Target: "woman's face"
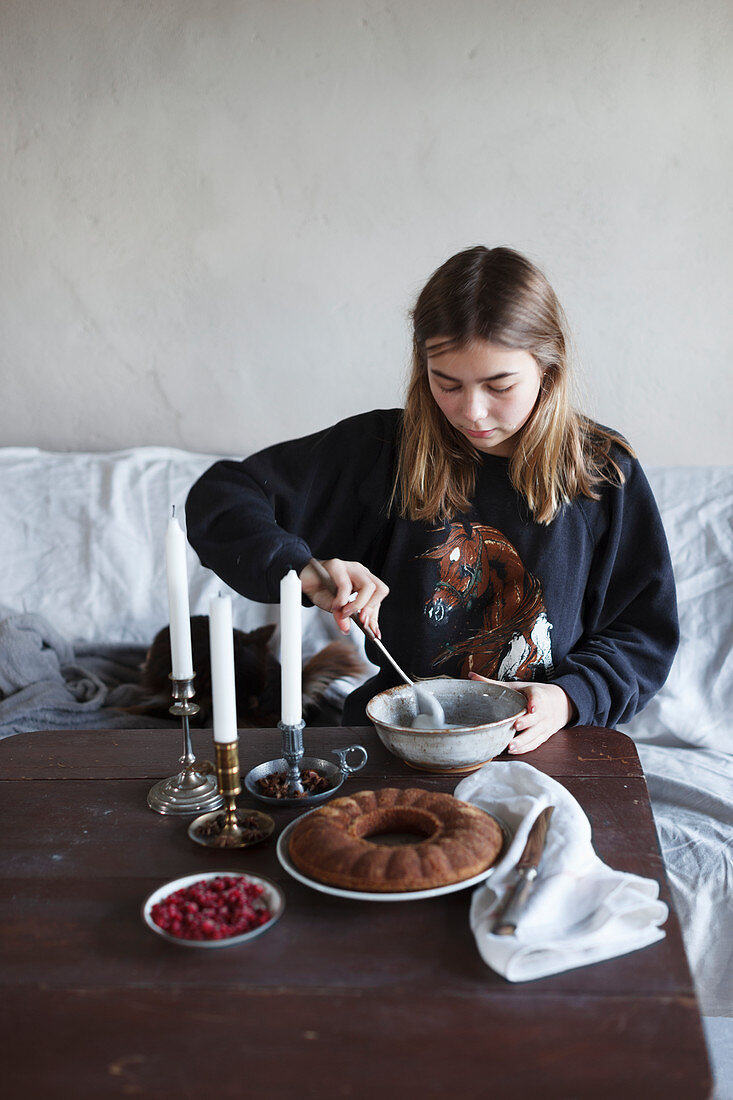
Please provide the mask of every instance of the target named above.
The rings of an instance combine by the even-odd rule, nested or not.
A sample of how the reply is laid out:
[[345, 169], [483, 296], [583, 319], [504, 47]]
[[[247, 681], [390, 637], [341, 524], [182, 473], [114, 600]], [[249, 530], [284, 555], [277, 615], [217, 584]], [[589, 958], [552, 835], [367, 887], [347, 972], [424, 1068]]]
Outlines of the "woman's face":
[[511, 349], [483, 340], [477, 340], [466, 346], [458, 346], [446, 338], [435, 337], [426, 341], [428, 379], [432, 395], [449, 423], [468, 439], [479, 452], [510, 457], [517, 442], [517, 434], [528, 419], [535, 405], [541, 385], [541, 373], [535, 358], [525, 350]]

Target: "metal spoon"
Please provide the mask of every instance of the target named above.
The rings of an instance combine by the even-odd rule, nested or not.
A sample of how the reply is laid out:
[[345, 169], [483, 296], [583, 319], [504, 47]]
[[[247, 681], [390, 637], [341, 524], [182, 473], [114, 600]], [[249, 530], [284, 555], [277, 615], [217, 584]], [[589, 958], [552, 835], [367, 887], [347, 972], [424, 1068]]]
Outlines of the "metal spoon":
[[[405, 683], [411, 685], [416, 696], [418, 713], [412, 723], [412, 728], [439, 729], [446, 727], [445, 714], [435, 695], [408, 676], [389, 652], [380, 639], [376, 637], [371, 629], [360, 620], [357, 615], [350, 619], [378, 649], [391, 664]], [[336, 584], [318, 559], [311, 558], [310, 563], [327, 589], [334, 595], [336, 594]]]

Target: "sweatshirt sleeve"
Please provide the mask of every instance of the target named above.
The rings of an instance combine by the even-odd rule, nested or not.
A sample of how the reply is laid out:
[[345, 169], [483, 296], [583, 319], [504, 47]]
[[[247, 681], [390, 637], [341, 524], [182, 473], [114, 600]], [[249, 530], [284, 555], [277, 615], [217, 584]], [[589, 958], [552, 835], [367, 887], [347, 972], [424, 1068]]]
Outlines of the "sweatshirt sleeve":
[[361, 414], [312, 435], [270, 447], [240, 462], [223, 460], [215, 464], [191, 487], [186, 506], [188, 537], [203, 565], [211, 569], [236, 591], [257, 602], [278, 602], [280, 580], [290, 567], [299, 572], [311, 557], [368, 561], [369, 549], [382, 523], [391, 487], [397, 411]]
[[551, 681], [565, 689], [578, 710], [578, 724], [612, 726], [629, 720], [648, 703], [665, 682], [679, 643], [679, 634], [674, 577], [666, 537], [654, 497], [642, 469], [636, 460], [624, 460], [626, 483], [608, 487], [608, 521], [595, 549], [585, 599], [583, 636], [556, 669]]

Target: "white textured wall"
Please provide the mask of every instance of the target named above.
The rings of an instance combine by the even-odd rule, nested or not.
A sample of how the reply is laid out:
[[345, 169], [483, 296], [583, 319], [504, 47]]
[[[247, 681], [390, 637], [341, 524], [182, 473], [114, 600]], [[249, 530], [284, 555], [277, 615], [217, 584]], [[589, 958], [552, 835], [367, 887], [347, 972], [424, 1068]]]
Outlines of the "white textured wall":
[[407, 358], [407, 310], [427, 275], [452, 252], [473, 243], [509, 244], [542, 264], [564, 301], [579, 343], [591, 412], [627, 433], [647, 462], [732, 462], [728, 412], [733, 394], [732, 216], [733, 9], [729, 1], [629, 0], [186, 0], [3, 0], [0, 4], [0, 193], [3, 233], [0, 278], [2, 385], [0, 442], [92, 451], [155, 442], [209, 451], [244, 453], [367, 407], [399, 403]]

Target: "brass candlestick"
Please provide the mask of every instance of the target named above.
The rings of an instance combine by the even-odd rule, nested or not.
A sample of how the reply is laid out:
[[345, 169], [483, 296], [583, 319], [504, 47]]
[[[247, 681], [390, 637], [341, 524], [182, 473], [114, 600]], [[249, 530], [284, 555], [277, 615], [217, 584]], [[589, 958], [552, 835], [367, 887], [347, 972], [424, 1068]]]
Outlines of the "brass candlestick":
[[219, 788], [225, 804], [224, 812], [214, 811], [196, 818], [189, 827], [188, 832], [191, 839], [204, 846], [218, 848], [238, 848], [247, 847], [267, 839], [274, 830], [274, 821], [270, 816], [257, 810], [237, 810], [236, 799], [241, 792], [241, 784], [237, 741], [223, 743], [215, 742], [216, 768]]
[[181, 719], [183, 735], [183, 754], [180, 759], [181, 771], [176, 775], [160, 781], [153, 786], [148, 795], [148, 805], [159, 814], [191, 815], [206, 810], [213, 810], [223, 805], [223, 800], [218, 791], [213, 765], [205, 760], [197, 769], [191, 743], [189, 719], [199, 712], [199, 706], [191, 701], [195, 693], [193, 686], [194, 674], [191, 678], [176, 679], [171, 675], [173, 703], [168, 712]]

